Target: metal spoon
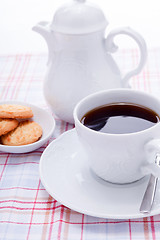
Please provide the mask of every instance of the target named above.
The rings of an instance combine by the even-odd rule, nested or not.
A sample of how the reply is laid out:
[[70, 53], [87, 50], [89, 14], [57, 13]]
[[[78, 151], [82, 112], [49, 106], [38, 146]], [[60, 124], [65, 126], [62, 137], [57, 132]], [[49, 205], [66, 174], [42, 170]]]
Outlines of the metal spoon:
[[[140, 212], [143, 213], [149, 213], [151, 210], [153, 203], [155, 195], [158, 179], [158, 177], [156, 177], [151, 174], [149, 182], [144, 195], [140, 208]], [[155, 162], [159, 167], [160, 165], [160, 155], [157, 155], [156, 158]]]

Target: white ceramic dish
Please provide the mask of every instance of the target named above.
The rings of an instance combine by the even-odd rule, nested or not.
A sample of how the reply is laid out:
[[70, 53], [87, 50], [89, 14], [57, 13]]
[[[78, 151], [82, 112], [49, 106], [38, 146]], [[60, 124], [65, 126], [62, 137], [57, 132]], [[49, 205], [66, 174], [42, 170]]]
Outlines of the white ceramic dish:
[[32, 110], [34, 115], [32, 119], [33, 120], [38, 123], [42, 127], [43, 131], [43, 134], [41, 138], [36, 142], [31, 144], [19, 146], [9, 146], [0, 144], [0, 151], [11, 153], [24, 153], [33, 151], [39, 148], [45, 144], [49, 139], [53, 133], [53, 132], [55, 128], [55, 121], [52, 115], [45, 110], [37, 106], [33, 105], [29, 103], [17, 101], [9, 100], [11, 101], [0, 101], [0, 105], [3, 104], [17, 104], [31, 107]]
[[40, 161], [40, 177], [43, 184], [46, 189], [51, 196], [64, 205], [78, 212], [97, 217], [119, 219], [139, 218], [151, 216], [160, 213], [160, 187], [158, 182], [155, 199], [152, 211], [148, 214], [143, 214], [138, 211], [146, 188], [148, 183], [149, 176], [131, 184], [119, 185], [109, 183], [99, 178], [91, 171], [90, 166], [78, 140], [75, 130], [70, 130], [62, 135], [51, 143], [42, 154]]

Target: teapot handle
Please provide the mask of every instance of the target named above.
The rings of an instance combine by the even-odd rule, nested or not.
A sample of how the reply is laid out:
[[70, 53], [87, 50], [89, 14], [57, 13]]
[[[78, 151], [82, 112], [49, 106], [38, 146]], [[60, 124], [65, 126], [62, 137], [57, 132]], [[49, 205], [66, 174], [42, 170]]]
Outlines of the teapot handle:
[[127, 73], [122, 79], [122, 86], [125, 87], [129, 87], [129, 79], [133, 76], [138, 74], [142, 69], [146, 61], [147, 57], [147, 47], [145, 42], [141, 35], [135, 31], [128, 27], [123, 27], [125, 28], [119, 28], [114, 30], [110, 32], [105, 42], [106, 46], [108, 52], [114, 53], [118, 48], [113, 41], [113, 38], [117, 35], [121, 34], [125, 34], [129, 36], [135, 40], [139, 47], [141, 55], [140, 56], [140, 60], [138, 66], [133, 70]]

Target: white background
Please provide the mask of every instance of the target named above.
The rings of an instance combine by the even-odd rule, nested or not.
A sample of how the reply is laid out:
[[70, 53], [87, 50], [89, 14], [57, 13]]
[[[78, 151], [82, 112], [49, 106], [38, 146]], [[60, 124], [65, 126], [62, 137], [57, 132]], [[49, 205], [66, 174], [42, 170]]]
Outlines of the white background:
[[[47, 52], [47, 46], [43, 38], [39, 35], [31, 30], [34, 25], [38, 22], [43, 20], [48, 21], [52, 21], [53, 16], [57, 8], [63, 3], [69, 1], [67, 0], [5, 0], [0, 0], [0, 29], [1, 33], [0, 44], [0, 54], [25, 53], [29, 52], [32, 53], [38, 53]], [[109, 25], [105, 34], [114, 28], [122, 26], [130, 26], [141, 34], [144, 38], [147, 44], [148, 48], [160, 47], [160, 5], [159, 0], [91, 0], [100, 6], [109, 22]], [[117, 40], [121, 48], [128, 48], [132, 47], [133, 43], [129, 38], [125, 37], [121, 37]]]

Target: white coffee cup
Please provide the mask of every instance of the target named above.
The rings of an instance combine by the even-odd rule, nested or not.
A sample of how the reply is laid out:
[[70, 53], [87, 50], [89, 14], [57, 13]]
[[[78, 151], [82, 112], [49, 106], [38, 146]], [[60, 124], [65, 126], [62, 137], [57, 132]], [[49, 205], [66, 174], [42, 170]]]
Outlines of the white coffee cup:
[[90, 95], [81, 100], [75, 107], [74, 112], [75, 127], [80, 141], [89, 159], [91, 168], [98, 176], [107, 181], [114, 183], [118, 183], [122, 184], [136, 181], [147, 175], [152, 173], [152, 174], [160, 178], [160, 168], [155, 163], [156, 155], [160, 153], [160, 122], [158, 122], [153, 126], [141, 131], [130, 133], [119, 134], [98, 132], [87, 127], [81, 123], [82, 117], [89, 111], [95, 108], [106, 104], [123, 102], [137, 104], [148, 108], [156, 112], [160, 117], [160, 100], [153, 96], [144, 92], [130, 89], [116, 89], [114, 90], [110, 90], [98, 92]]

